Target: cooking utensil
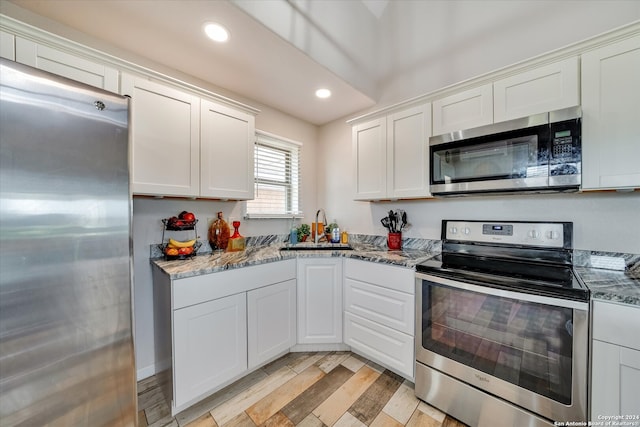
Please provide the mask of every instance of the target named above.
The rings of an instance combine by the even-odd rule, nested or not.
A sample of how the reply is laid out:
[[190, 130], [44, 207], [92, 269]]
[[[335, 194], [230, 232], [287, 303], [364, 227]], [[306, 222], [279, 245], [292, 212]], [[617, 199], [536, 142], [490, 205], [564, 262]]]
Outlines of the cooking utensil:
[[390, 222], [388, 217], [385, 217], [380, 220], [383, 226], [389, 230], [390, 230]]

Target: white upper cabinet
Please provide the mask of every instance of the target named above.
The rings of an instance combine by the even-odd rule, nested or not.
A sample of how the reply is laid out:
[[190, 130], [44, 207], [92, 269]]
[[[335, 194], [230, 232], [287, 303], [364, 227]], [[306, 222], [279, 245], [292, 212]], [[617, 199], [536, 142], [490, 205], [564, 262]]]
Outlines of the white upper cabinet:
[[253, 152], [255, 133], [255, 117], [251, 114], [215, 103], [169, 85], [152, 82], [142, 77], [123, 74], [121, 94], [131, 96], [131, 111], [132, 169], [131, 186], [134, 194], [193, 197], [204, 197], [225, 199], [244, 200], [253, 198], [254, 187]]
[[352, 126], [352, 135], [355, 183], [355, 200], [371, 200], [424, 197], [430, 196], [429, 189], [429, 166], [428, 139], [431, 134], [431, 104], [428, 103], [397, 112], [388, 116], [379, 118]]
[[121, 94], [131, 96], [130, 110], [131, 166], [131, 190], [135, 194], [182, 196], [199, 196], [200, 105], [200, 98], [170, 86], [152, 82], [144, 78], [123, 73]]
[[440, 135], [451, 132], [460, 130], [473, 128], [493, 123], [493, 87], [490, 83], [485, 85], [454, 94], [434, 101], [433, 104], [433, 135]]
[[431, 104], [425, 104], [390, 115], [387, 119], [387, 197], [394, 198], [430, 196], [429, 187], [429, 137], [431, 133]]
[[582, 109], [583, 113], [582, 130], [582, 190], [615, 189], [640, 188], [640, 35], [635, 36], [588, 52], [582, 55]]
[[11, 60], [15, 60], [15, 37], [13, 34], [7, 33], [3, 31], [0, 31], [0, 57]]
[[580, 105], [579, 84], [579, 73], [578, 56], [570, 58], [513, 75], [479, 87], [463, 91], [437, 100], [433, 102], [433, 134], [438, 135], [463, 130], [531, 115]]
[[352, 131], [352, 142], [353, 146], [352, 153], [354, 164], [355, 192], [354, 199], [359, 200], [381, 199], [386, 197], [386, 119], [384, 117], [353, 126]]
[[578, 56], [527, 71], [494, 82], [493, 90], [494, 102], [494, 123], [561, 109], [580, 105], [579, 63]]
[[201, 103], [200, 180], [200, 193], [201, 197], [224, 198], [239, 200], [245, 200], [254, 198], [254, 164], [255, 116], [203, 99]]
[[21, 63], [58, 75], [113, 92], [118, 92], [118, 79], [119, 73], [117, 69], [56, 49], [23, 38], [15, 37], [15, 61]]

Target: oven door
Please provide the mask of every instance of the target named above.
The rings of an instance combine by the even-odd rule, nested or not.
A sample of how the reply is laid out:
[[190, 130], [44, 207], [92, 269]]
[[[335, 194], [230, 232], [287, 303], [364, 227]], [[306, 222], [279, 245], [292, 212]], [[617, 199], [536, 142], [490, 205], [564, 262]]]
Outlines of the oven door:
[[[550, 420], [587, 420], [588, 303], [527, 294], [456, 281], [428, 274], [416, 273], [416, 356], [417, 362], [521, 407]], [[416, 378], [416, 391], [424, 387]]]

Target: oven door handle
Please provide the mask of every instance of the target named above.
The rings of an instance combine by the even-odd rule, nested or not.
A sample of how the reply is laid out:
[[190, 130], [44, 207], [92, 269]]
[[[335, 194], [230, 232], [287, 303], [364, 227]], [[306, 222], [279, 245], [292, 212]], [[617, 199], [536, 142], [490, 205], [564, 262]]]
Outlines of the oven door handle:
[[416, 279], [420, 280], [424, 280], [445, 286], [458, 289], [471, 291], [484, 294], [495, 296], [508, 298], [520, 301], [524, 301], [568, 308], [578, 310], [589, 311], [589, 303], [545, 296], [534, 295], [526, 293], [493, 288], [488, 286], [481, 286], [422, 273], [416, 272]]

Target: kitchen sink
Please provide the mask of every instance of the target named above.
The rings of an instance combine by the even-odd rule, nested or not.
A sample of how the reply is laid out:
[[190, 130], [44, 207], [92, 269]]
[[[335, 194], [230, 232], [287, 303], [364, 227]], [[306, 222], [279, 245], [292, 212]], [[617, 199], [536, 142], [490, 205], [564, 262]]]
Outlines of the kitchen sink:
[[287, 244], [279, 250], [286, 251], [315, 250], [354, 250], [351, 246], [347, 244], [335, 243], [328, 243], [322, 242], [317, 244], [312, 242], [303, 242], [295, 244]]

